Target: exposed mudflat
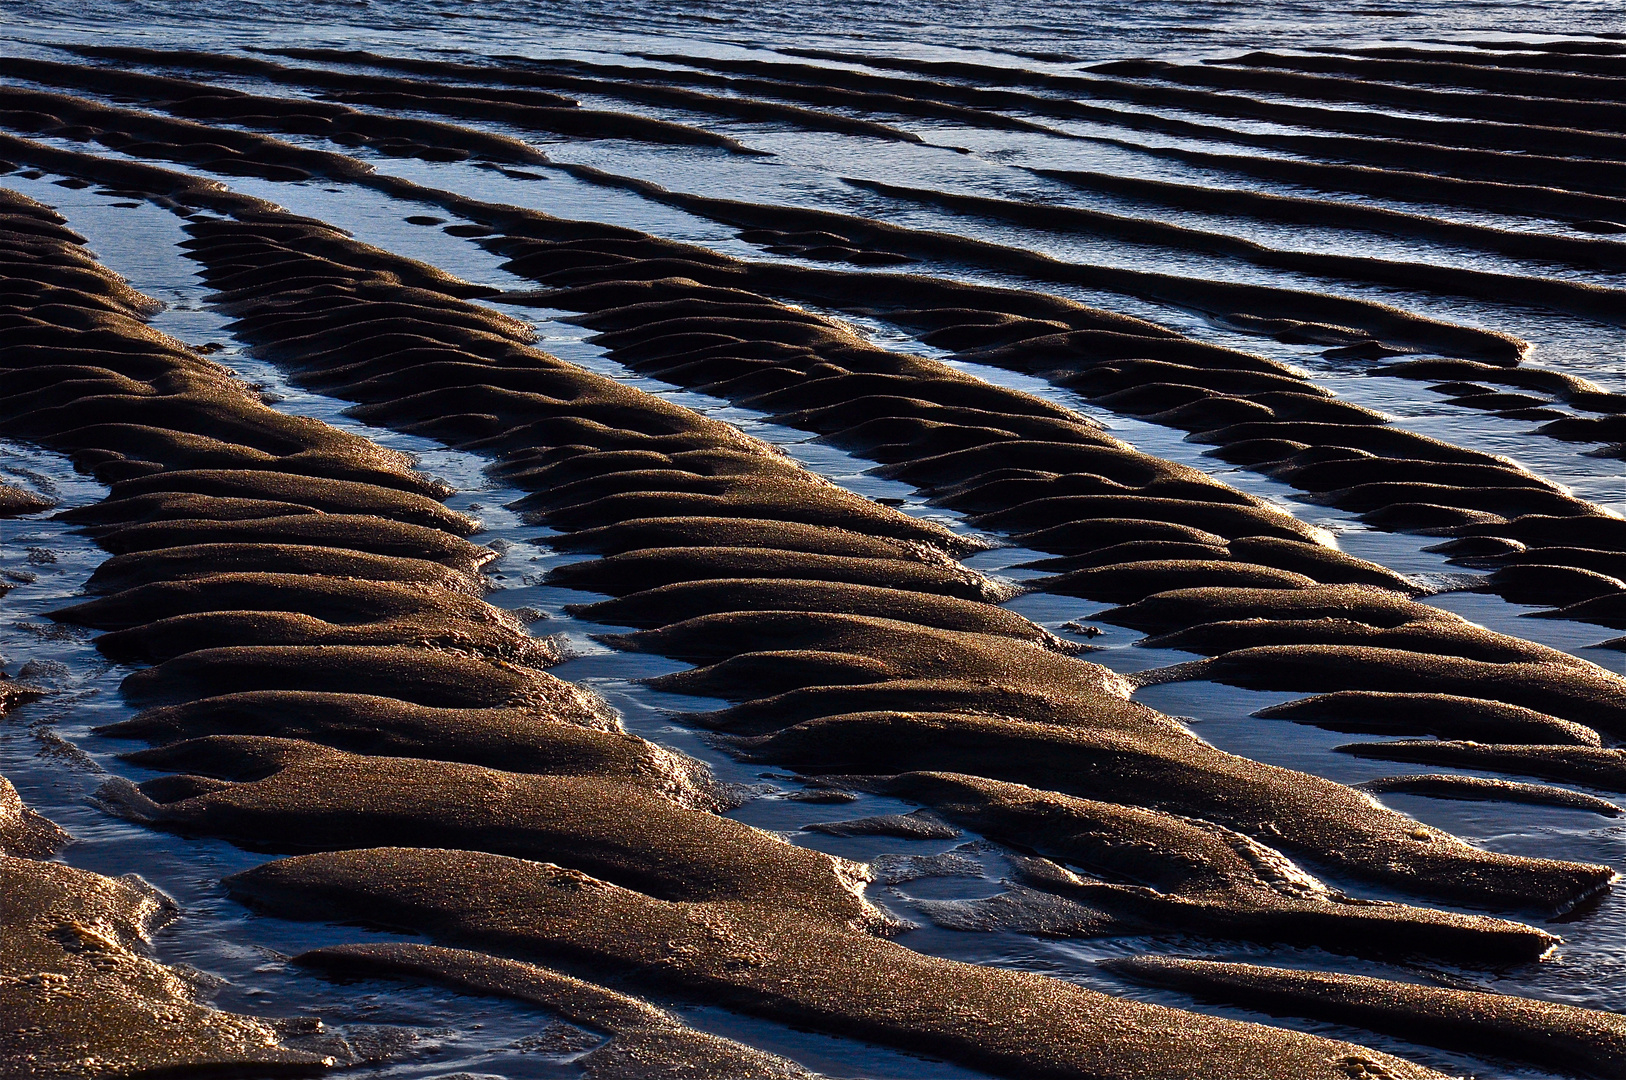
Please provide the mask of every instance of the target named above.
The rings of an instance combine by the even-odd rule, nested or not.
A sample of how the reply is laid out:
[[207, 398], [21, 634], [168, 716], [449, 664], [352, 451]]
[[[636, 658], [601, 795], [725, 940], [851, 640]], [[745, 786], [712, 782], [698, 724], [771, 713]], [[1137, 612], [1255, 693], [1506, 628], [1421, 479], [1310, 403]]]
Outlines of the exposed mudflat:
[[863, 32], [816, 5], [709, 11], [704, 26], [578, 6], [455, 17], [411, 3], [304, 20], [196, 8], [208, 36], [160, 11], [110, 2], [8, 24], [0, 123], [0, 871], [9, 881], [0, 996], [28, 1022], [0, 1040], [7, 1075], [313, 1075], [355, 1068], [390, 1077], [1609, 1076], [1619, 1070], [1626, 985], [1619, 808], [1626, 786], [1626, 373], [1619, 367], [1626, 288], [1626, 53], [1586, 5], [1478, 29], [1456, 10], [1373, 10], [1333, 24], [1271, 8], [1199, 24], [1183, 9], [1073, 5], [1034, 29], [945, 6], [920, 26], [885, 11]]

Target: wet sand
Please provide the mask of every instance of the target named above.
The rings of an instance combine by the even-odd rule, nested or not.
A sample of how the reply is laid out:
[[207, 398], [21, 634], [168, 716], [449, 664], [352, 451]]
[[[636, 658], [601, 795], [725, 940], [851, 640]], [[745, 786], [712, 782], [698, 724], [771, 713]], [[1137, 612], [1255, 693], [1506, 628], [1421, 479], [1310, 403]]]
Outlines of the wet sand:
[[[650, 105], [915, 146], [900, 118], [1081, 142], [1072, 122], [1212, 140], [1212, 127], [1150, 110], [1269, 122], [1224, 132], [1267, 165], [1305, 154], [1348, 190], [1379, 169], [1452, 208], [1549, 191], [1526, 211], [1564, 216], [1615, 197], [1622, 142], [1594, 75], [1531, 75], [1526, 96], [1411, 89], [1397, 60], [1339, 59], [1338, 75], [1285, 73], [1270, 55], [1223, 65], [1110, 63], [1066, 74], [808, 51], [773, 60], [651, 56], [644, 65], [451, 61], [303, 49], [280, 56], [83, 47], [19, 61], [0, 91], [0, 152], [13, 172], [168, 210], [225, 334], [301, 392], [343, 404], [351, 420], [467, 454], [518, 495], [506, 508], [578, 559], [538, 580], [584, 597], [560, 611], [595, 634], [575, 642], [492, 602], [480, 521], [446, 504], [457, 491], [377, 439], [277, 407], [209, 354], [146, 325], [162, 305], [107, 269], [49, 205], [5, 190], [0, 231], [7, 325], [0, 437], [58, 454], [105, 489], [57, 515], [106, 553], [77, 598], [48, 614], [114, 664], [131, 714], [98, 733], [145, 742], [95, 794], [101, 812], [136, 826], [227, 842], [264, 859], [222, 882], [233, 901], [271, 917], [425, 935], [434, 945], [310, 945], [305, 970], [432, 982], [527, 1004], [589, 1033], [588, 1075], [805, 1075], [794, 1054], [700, 1032], [662, 1006], [678, 998], [991, 1074], [1099, 1077], [1441, 1075], [1438, 997], [1359, 983], [1374, 1005], [1328, 1007], [1330, 991], [1238, 989], [1153, 959], [1104, 967], [1116, 990], [913, 947], [921, 928], [884, 902], [887, 860], [834, 855], [730, 816], [760, 795], [693, 756], [634, 733], [594, 687], [548, 673], [592, 647], [677, 661], [649, 686], [700, 706], [671, 717], [725, 758], [801, 776], [808, 805], [886, 797], [900, 812], [815, 820], [803, 835], [985, 844], [1013, 868], [995, 894], [915, 907], [944, 930], [1188, 949], [1229, 941], [1335, 964], [1433, 965], [1463, 978], [1551, 963], [1563, 926], [1605, 905], [1616, 871], [1596, 859], [1503, 854], [1422, 822], [1367, 792], [1618, 814], [1613, 802], [1567, 787], [1441, 773], [1344, 782], [1223, 750], [1135, 695], [1186, 682], [1312, 695], [1259, 716], [1403, 741], [1339, 747], [1347, 754], [1617, 790], [1626, 679], [1591, 659], [1445, 611], [1430, 580], [1339, 549], [1337, 536], [1220, 472], [1149, 453], [1103, 428], [1102, 413], [1161, 426], [1376, 533], [1421, 534], [1473, 577], [1446, 584], [1571, 624], [1626, 629], [1626, 524], [1605, 506], [1502, 454], [1417, 432], [1271, 355], [1276, 344], [1309, 344], [1385, 379], [1429, 380], [1459, 408], [1536, 423], [1541, 441], [1618, 444], [1619, 390], [1531, 364], [1520, 336], [1340, 290], [1349, 281], [1611, 321], [1618, 289], [1564, 277], [1280, 249], [1154, 218], [865, 182], [857, 189], [962, 215], [1281, 273], [1267, 282], [1093, 263], [934, 227], [695, 191], [550, 157], [533, 134], [770, 158], [746, 139], [636, 111]], [[120, 880], [41, 860], [69, 839], [7, 788], [0, 825], [24, 907], [74, 928], [118, 924], [105, 945], [46, 932], [5, 963], [71, 973], [89, 947], [118, 955], [73, 996], [92, 1041], [37, 1027], [3, 1052], [57, 1075], [110, 1056], [116, 1071], [325, 1070], [367, 1057], [355, 1034], [212, 1009], [181, 973], [141, 954], [162, 901]], [[1226, 213], [1437, 238], [1514, 259], [1614, 270], [1621, 256], [1603, 225], [1569, 237], [1236, 189]], [[459, 219], [445, 230], [500, 261], [501, 287], [365, 241], [273, 198], [313, 183]], [[735, 251], [438, 186], [440, 165], [621, 193], [735, 233]], [[1480, 1020], [1490, 1053], [1523, 1058], [1546, 1037], [1574, 1042], [1573, 1068], [1596, 1071], [1611, 1015], [1514, 998]], [[921, 513], [874, 500], [750, 432], [745, 415], [800, 433], [917, 492]], [[1123, 996], [1136, 981], [1343, 1024], [1330, 1038], [1250, 1014], [1209, 1015]], [[1128, 673], [1092, 660], [1103, 626], [1131, 628], [1179, 659]], [[619, 378], [546, 351], [526, 313], [583, 327]], [[1144, 303], [1199, 313], [1231, 334], [1223, 344], [1145, 316]], [[44, 518], [49, 492], [0, 485], [0, 512]], [[20, 670], [0, 700], [21, 716], [54, 687]], [[1122, 181], [1120, 191], [1163, 207], [1190, 204], [1193, 188]], [[1027, 617], [1048, 599], [1085, 601], [1093, 624]], [[155, 1037], [131, 1015], [185, 1010], [189, 1031]], [[728, 403], [726, 418], [649, 391], [651, 381]], [[1395, 105], [1397, 114], [1282, 102], [1281, 97]], [[1113, 186], [1080, 171], [1050, 172], [1082, 191]], [[978, 570], [1002, 546], [1033, 557]], [[17, 983], [29, 1016], [53, 999]], [[865, 331], [890, 325], [918, 348]]]

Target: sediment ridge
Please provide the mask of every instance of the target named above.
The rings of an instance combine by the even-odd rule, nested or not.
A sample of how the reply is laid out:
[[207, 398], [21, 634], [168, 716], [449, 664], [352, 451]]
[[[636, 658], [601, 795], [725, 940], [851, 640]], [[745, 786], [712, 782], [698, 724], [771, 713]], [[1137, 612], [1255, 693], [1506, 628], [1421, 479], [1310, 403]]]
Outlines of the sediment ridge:
[[[1354, 787], [1222, 751], [1133, 695], [1178, 680], [1315, 695], [1261, 709], [1259, 718], [1401, 740], [1338, 747], [1350, 757], [1497, 773], [1619, 793], [1626, 680], [1571, 653], [1484, 627], [1426, 602], [1435, 584], [1340, 551], [1332, 534], [1214, 473], [1139, 451], [1066, 400], [1187, 432], [1212, 453], [1382, 530], [1433, 535], [1474, 589], [1570, 622], [1626, 629], [1626, 523], [1510, 457], [1425, 436], [1321, 387], [1303, 368], [1062, 294], [1129, 296], [1275, 343], [1312, 344], [1379, 377], [1428, 382], [1452, 403], [1618, 454], [1621, 394], [1529, 363], [1520, 337], [1373, 300], [1372, 284], [1615, 321], [1611, 289], [1532, 266], [1626, 266], [1607, 227], [1625, 157], [1614, 110], [1582, 100], [1615, 75], [1533, 72], [1496, 95], [1428, 89], [1414, 60], [1256, 56], [1210, 66], [1134, 61], [1064, 76], [806, 50], [776, 61], [650, 55], [649, 65], [288, 50], [305, 67], [237, 54], [75, 48], [97, 65], [19, 58], [0, 99], [1, 156], [171, 210], [233, 339], [363, 424], [422, 437], [485, 461], [551, 548], [583, 555], [548, 574], [606, 646], [693, 664], [649, 684], [728, 705], [676, 717], [738, 760], [791, 770], [821, 799], [881, 796], [919, 810], [816, 825], [821, 834], [997, 844], [1014, 869], [995, 896], [916, 908], [944, 929], [1252, 943], [1473, 970], [1539, 962], [1560, 940], [1534, 919], [1585, 916], [1615, 881], [1609, 866], [1491, 852], [1382, 804], [1383, 796], [1471, 799], [1613, 816], [1618, 805], [1572, 787], [1446, 774], [1384, 776]], [[231, 896], [269, 915], [420, 934], [433, 944], [343, 944], [296, 958], [311, 973], [420, 980], [524, 1002], [591, 1033], [586, 1075], [808, 1076], [796, 1061], [686, 1026], [667, 1005], [684, 999], [1010, 1076], [1435, 1076], [1428, 1067], [1352, 1043], [1135, 1001], [1052, 977], [926, 955], [874, 885], [883, 866], [825, 854], [724, 815], [737, 799], [699, 760], [630, 733], [596, 694], [547, 673], [566, 653], [489, 600], [478, 522], [443, 505], [452, 490], [367, 438], [271, 407], [207, 356], [144, 325], [157, 304], [103, 267], [50, 207], [1, 192], [2, 436], [55, 450], [109, 487], [106, 499], [61, 513], [110, 554], [55, 620], [92, 631], [138, 713], [99, 731], [151, 744], [124, 757], [157, 778], [106, 783], [99, 806], [137, 825], [226, 840], [273, 859], [226, 880]], [[863, 214], [705, 195], [555, 158], [516, 130], [761, 159], [748, 133], [711, 131], [695, 115], [924, 148], [940, 137], [896, 118], [1078, 140], [1080, 123], [1322, 156], [1344, 164], [1144, 146], [1148, 154], [1349, 186], [1396, 181], [1448, 206], [1508, 206], [1541, 183], [1532, 211], [1576, 222], [1583, 239], [1302, 195], [1220, 193], [1236, 215], [1430, 239], [1533, 265], [1496, 271], [1291, 250], [1172, 220], [862, 180]], [[209, 1009], [179, 975], [142, 955], [164, 898], [44, 859], [68, 837], [0, 789], [0, 839], [23, 906], [107, 938], [43, 931], [5, 961], [89, 981], [69, 997], [87, 1025], [125, 1032], [111, 1050], [31, 1027], [0, 1052], [60, 1074], [107, 1053], [131, 1070], [320, 1072], [355, 1060], [343, 1037]], [[1617, 1016], [1537, 1002], [1341, 974], [1145, 958], [1106, 965], [1112, 976], [1275, 1013], [1328, 1019], [1426, 1044], [1525, 1058], [1562, 1045], [1566, 1070], [1607, 1076]], [[434, 207], [531, 290], [472, 282], [196, 173], [291, 185], [319, 178], [414, 211]], [[729, 230], [760, 259], [396, 177], [370, 163], [377, 155], [624, 193]], [[1353, 293], [1083, 263], [886, 216], [906, 204], [1363, 286]], [[633, 386], [631, 376], [693, 391], [862, 459], [970, 529], [867, 499], [732, 424]], [[1093, 661], [1086, 625], [1045, 626], [1012, 608], [1033, 592], [1107, 606], [1088, 617], [1199, 658], [1123, 675]], [[1048, 183], [1191, 210], [1197, 187], [1079, 170], [1033, 170]], [[584, 326], [615, 378], [542, 351], [525, 310]], [[995, 543], [1037, 554], [1012, 578], [967, 565]], [[40, 515], [45, 499], [0, 485], [0, 512]], [[140, 1010], [188, 1017], [186, 1031], [136, 1032]], [[1285, 98], [1433, 111], [1446, 119], [1312, 106]], [[917, 352], [875, 343], [877, 324], [922, 344]], [[36, 690], [5, 681], [0, 702], [23, 709]], [[585, 107], [572, 93], [626, 101], [631, 112]], [[57, 991], [17, 989], [31, 1016]], [[1442, 73], [1480, 91], [1483, 66]]]

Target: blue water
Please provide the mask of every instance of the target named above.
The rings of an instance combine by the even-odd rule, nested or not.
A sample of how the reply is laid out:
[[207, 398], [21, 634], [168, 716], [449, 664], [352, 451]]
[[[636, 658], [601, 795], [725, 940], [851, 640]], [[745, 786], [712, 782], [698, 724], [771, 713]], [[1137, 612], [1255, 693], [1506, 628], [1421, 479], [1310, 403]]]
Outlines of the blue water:
[[187, 34], [193, 46], [303, 39], [355, 45], [377, 44], [475, 48], [487, 52], [568, 41], [577, 47], [629, 52], [640, 40], [718, 46], [852, 46], [899, 55], [953, 56], [969, 50], [1005, 54], [1009, 62], [1024, 64], [1151, 55], [1163, 57], [1203, 56], [1216, 50], [1452, 40], [1535, 40], [1626, 31], [1619, 5], [1608, 0], [1520, 3], [1491, 0], [1355, 0], [1353, 4], [1179, 0], [1052, 0], [1048, 2], [900, 2], [860, 5], [834, 0], [770, 0], [766, 2], [594, 2], [590, 0], [343, 0], [268, 3], [255, 0], [111, 0], [39, 0], [4, 5], [7, 28], [44, 37], [67, 29], [126, 40]]

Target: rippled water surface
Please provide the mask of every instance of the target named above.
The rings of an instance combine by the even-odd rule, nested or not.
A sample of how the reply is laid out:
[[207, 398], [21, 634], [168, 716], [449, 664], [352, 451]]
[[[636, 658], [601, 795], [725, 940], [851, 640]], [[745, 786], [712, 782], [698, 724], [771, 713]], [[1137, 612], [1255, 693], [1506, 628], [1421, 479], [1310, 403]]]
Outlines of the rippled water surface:
[[591, 0], [331, 0], [327, 2], [269, 3], [252, 0], [40, 0], [10, 5], [9, 20], [46, 30], [69, 27], [125, 37], [169, 37], [182, 30], [207, 28], [211, 42], [296, 36], [353, 42], [409, 38], [428, 44], [477, 42], [486, 49], [494, 37], [513, 47], [540, 36], [570, 35], [576, 48], [622, 49], [641, 38], [721, 44], [859, 42], [904, 55], [920, 49], [1007, 52], [1011, 63], [1205, 52], [1209, 49], [1382, 41], [1538, 39], [1551, 35], [1610, 34], [1624, 30], [1617, 5], [1607, 0], [1555, 0], [1510, 4], [1501, 0], [1366, 0], [1354, 5], [1226, 0], [1055, 0], [1047, 3], [928, 0], [859, 6], [837, 0], [782, 0], [778, 2], [632, 2], [607, 4]]

